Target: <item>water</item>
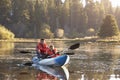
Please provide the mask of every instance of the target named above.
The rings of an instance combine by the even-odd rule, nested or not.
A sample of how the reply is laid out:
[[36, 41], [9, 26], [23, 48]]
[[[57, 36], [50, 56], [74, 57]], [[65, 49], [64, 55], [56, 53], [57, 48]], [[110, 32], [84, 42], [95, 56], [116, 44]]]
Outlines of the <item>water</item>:
[[[45, 68], [45, 70], [47, 69], [48, 72], [57, 71], [56, 73], [58, 73], [57, 76], [52, 74], [47, 74], [44, 70], [43, 72], [44, 67], [35, 68], [27, 66], [20, 66], [16, 65], [19, 64], [27, 62], [31, 60], [32, 56], [34, 56], [34, 50], [36, 46], [36, 43], [9, 43], [4, 42], [0, 43], [0, 80], [38, 80], [38, 78], [49, 78], [49, 80], [60, 80], [59, 76], [60, 78], [60, 76], [64, 77], [64, 79], [62, 78], [61, 80], [66, 80], [65, 76], [68, 75], [67, 77], [69, 77], [69, 80], [120, 80], [120, 45], [115, 43], [81, 43], [80, 47], [77, 49], [73, 51], [69, 51], [75, 53], [74, 55], [70, 55], [70, 59], [71, 57], [69, 64], [64, 68], [55, 67], [55, 68]], [[59, 51], [63, 50], [73, 44], [75, 43], [69, 43], [60, 41], [60, 42], [51, 42], [48, 44], [53, 44], [56, 46]], [[31, 50], [29, 51], [33, 53], [20, 53], [21, 50]], [[66, 71], [66, 74], [65, 73]], [[44, 76], [41, 76], [42, 75]]]

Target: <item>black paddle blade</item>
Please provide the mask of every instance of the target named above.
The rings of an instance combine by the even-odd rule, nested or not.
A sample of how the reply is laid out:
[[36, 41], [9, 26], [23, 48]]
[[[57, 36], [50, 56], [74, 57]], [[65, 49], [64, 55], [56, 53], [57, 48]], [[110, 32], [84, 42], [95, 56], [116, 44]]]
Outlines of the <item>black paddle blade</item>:
[[70, 47], [68, 48], [73, 50], [79, 48], [80, 44], [81, 43], [77, 43], [75, 44], [70, 46]]
[[72, 52], [70, 53], [63, 53], [68, 55], [72, 55], [76, 54]]
[[25, 66], [32, 66], [33, 63], [32, 62], [28, 62], [23, 64]]
[[22, 50], [22, 51], [19, 52], [21, 53], [32, 53], [30, 51], [26, 51]]

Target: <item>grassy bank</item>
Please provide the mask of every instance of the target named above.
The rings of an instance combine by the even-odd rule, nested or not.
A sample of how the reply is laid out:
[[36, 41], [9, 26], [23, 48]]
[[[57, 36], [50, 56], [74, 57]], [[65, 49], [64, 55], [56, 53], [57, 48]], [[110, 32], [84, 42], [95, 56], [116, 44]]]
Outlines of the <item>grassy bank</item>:
[[[67, 39], [46, 39], [47, 42], [52, 41], [64, 41], [77, 42], [120, 42], [120, 38], [105, 38], [101, 39], [103, 38], [91, 37], [83, 37], [85, 38], [81, 38]], [[16, 39], [8, 40], [0, 40], [0, 42], [37, 42], [40, 40], [38, 39], [33, 39], [19, 38], [14, 38]]]

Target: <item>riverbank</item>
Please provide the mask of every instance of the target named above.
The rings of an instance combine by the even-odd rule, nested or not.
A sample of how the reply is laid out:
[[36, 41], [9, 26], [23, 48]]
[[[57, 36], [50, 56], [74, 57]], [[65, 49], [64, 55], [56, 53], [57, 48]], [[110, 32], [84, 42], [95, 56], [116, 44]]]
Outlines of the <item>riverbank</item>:
[[[64, 39], [60, 39], [56, 38], [52, 39], [46, 39], [47, 42], [55, 41], [53, 42], [58, 41], [68, 41], [72, 42], [70, 41], [75, 42], [120, 42], [120, 38], [113, 38], [115, 37], [111, 38], [112, 37], [108, 38], [104, 38], [92, 37], [83, 37], [85, 38], [81, 38], [67, 39], [68, 38]], [[23, 42], [21, 43], [26, 42], [39, 42], [39, 39], [34, 39], [20, 38], [14, 38], [16, 39], [8, 40], [0, 40], [0, 42]]]

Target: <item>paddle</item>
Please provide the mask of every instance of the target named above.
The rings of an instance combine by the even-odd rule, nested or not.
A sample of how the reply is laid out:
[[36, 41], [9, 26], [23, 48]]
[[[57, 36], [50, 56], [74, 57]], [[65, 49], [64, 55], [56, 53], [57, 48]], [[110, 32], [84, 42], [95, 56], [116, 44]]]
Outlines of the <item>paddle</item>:
[[19, 52], [21, 53], [32, 53], [29, 51], [22, 50], [22, 51]]
[[[78, 43], [74, 44], [67, 48], [62, 51], [61, 51], [58, 53], [62, 53], [70, 49], [73, 50], [79, 48], [80, 44], [81, 43]], [[27, 51], [24, 50], [20, 51], [20, 53], [33, 53], [31, 51]], [[73, 53], [67, 53], [65, 54], [71, 55], [75, 54]]]
[[72, 45], [67, 49], [69, 49], [73, 50], [79, 48], [80, 44], [81, 43], [77, 43], [73, 45]]
[[[62, 51], [58, 52], [60, 53], [64, 53], [64, 52], [70, 50], [68, 49], [73, 50], [79, 48], [80, 44], [81, 43], [78, 43], [74, 44], [67, 48]], [[27, 51], [23, 50], [19, 52], [22, 53], [26, 53], [24, 54], [29, 53], [33, 53], [31, 51]], [[73, 55], [75, 53], [65, 53], [65, 54], [69, 55]]]
[[[79, 48], [80, 44], [81, 43], [77, 43], [72, 45], [68, 48], [67, 48], [60, 52], [61, 53], [65, 53], [65, 51], [72, 50]], [[73, 55], [73, 52], [72, 54], [66, 53], [68, 55]]]

